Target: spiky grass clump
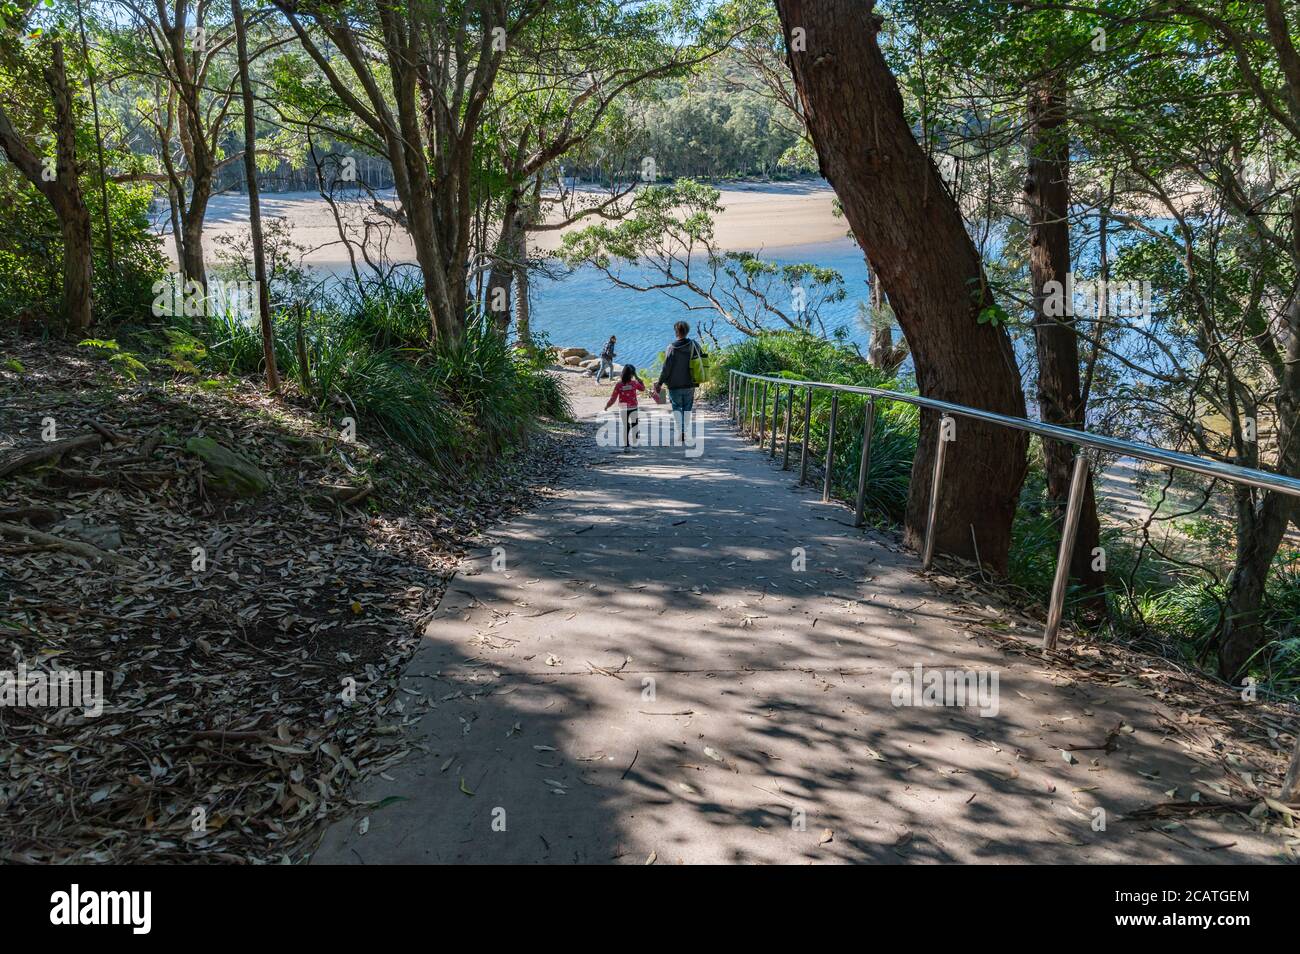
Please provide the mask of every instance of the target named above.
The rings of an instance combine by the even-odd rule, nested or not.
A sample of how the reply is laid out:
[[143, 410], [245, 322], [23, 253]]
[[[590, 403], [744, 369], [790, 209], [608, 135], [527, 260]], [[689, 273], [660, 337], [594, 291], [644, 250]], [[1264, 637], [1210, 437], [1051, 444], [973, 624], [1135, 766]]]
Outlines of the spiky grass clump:
[[[430, 463], [448, 479], [461, 479], [510, 448], [525, 442], [541, 418], [567, 419], [571, 412], [562, 386], [533, 355], [513, 348], [486, 321], [472, 320], [457, 341], [428, 343], [429, 320], [422, 289], [407, 282], [369, 287], [364, 294], [348, 288], [314, 308], [299, 307], [275, 317], [277, 363], [284, 378], [295, 381], [322, 413], [334, 418], [349, 414], [371, 424]], [[263, 362], [260, 328], [246, 317], [228, 309], [217, 310], [201, 320], [208, 360], [229, 374], [260, 374]]]

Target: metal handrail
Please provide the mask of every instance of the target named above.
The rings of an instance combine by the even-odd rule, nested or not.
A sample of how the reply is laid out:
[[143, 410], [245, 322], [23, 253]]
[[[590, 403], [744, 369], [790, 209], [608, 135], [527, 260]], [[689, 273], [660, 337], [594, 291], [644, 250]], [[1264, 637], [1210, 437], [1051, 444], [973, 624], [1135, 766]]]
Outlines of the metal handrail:
[[[1207, 459], [1146, 444], [1007, 415], [917, 395], [876, 388], [793, 379], [728, 370], [728, 406], [730, 419], [744, 430], [758, 412], [760, 448], [764, 438], [768, 384], [776, 384], [777, 398], [772, 410], [772, 452], [774, 457], [777, 406], [780, 402], [780, 388], [787, 387], [786, 458], [788, 462], [789, 422], [795, 388], [806, 388], [799, 484], [807, 480], [808, 435], [812, 393], [817, 389], [833, 392], [823, 487], [823, 501], [829, 500], [839, 393], [865, 395], [867, 403], [855, 506], [855, 526], [863, 525], [867, 482], [876, 400], [894, 401], [941, 412], [921, 565], [927, 569], [932, 563], [939, 493], [948, 442], [952, 439], [951, 417], [958, 416], [1004, 426], [1084, 448], [1092, 448], [1250, 486], [1300, 497], [1300, 479]], [[1046, 648], [1054, 648], [1063, 612], [1070, 563], [1089, 469], [1086, 456], [1081, 451], [1075, 458], [1043, 643]], [[763, 400], [754, 407], [758, 383], [763, 384]]]

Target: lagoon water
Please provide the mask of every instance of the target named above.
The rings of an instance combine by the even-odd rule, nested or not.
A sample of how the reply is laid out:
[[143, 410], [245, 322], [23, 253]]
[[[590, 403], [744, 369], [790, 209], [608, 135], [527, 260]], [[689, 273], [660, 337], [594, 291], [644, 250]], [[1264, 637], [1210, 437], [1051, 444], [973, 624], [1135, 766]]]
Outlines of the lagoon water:
[[[720, 248], [750, 248], [766, 260], [782, 264], [808, 262], [840, 271], [847, 299], [821, 309], [827, 332], [843, 326], [850, 340], [865, 349], [869, 333], [857, 321], [858, 302], [869, 299], [863, 255], [846, 235], [847, 226], [831, 214], [832, 191], [821, 179], [786, 183], [734, 183], [723, 187], [727, 210], [716, 222]], [[672, 323], [685, 318], [696, 329], [702, 322], [723, 343], [744, 337], [690, 292], [675, 293], [703, 310], [691, 310], [661, 291], [641, 292], [615, 287], [594, 267], [582, 267], [554, 280], [536, 272], [532, 282], [532, 328], [558, 346], [582, 346], [597, 353], [610, 334], [619, 336], [618, 361], [650, 367], [672, 337]], [[264, 193], [261, 201], [266, 222], [284, 221], [303, 256], [301, 261], [329, 286], [330, 277], [348, 275], [347, 261], [339, 246], [335, 222], [319, 195], [313, 192]], [[230, 193], [213, 198], [204, 230], [210, 253], [219, 250], [222, 237], [247, 241], [247, 199], [242, 194]], [[407, 237], [396, 233], [387, 251], [394, 262], [414, 262], [414, 252]], [[339, 200], [348, 221], [364, 217], [369, 203], [360, 196], [344, 196]], [[165, 205], [154, 209], [154, 221], [168, 254], [175, 260]], [[649, 271], [629, 267], [628, 272], [654, 281]], [[816, 244], [797, 244], [806, 235], [817, 235]], [[785, 327], [778, 319], [769, 318], [770, 327]], [[788, 289], [779, 305], [788, 311]], [[380, 198], [396, 201], [391, 192], [380, 192]]]
[[[681, 319], [691, 323], [693, 331], [703, 323], [722, 344], [744, 338], [711, 309], [692, 310], [660, 291], [640, 292], [615, 286], [595, 267], [584, 266], [555, 281], [538, 275], [532, 285], [532, 328], [555, 345], [584, 347], [596, 354], [611, 334], [618, 336], [618, 363], [631, 363], [645, 369], [655, 366], [659, 354], [673, 338], [672, 324]], [[848, 239], [838, 242], [817, 245], [785, 247], [776, 252], [763, 254], [763, 259], [782, 264], [809, 262], [838, 270], [844, 278], [845, 301], [822, 306], [821, 312], [828, 333], [840, 328], [865, 352], [869, 335], [857, 319], [858, 303], [869, 301], [866, 266], [860, 250]], [[650, 284], [656, 277], [648, 269], [628, 268], [624, 274]], [[695, 307], [708, 307], [705, 301], [687, 290], [673, 292]], [[768, 318], [770, 327], [786, 327], [778, 318]], [[780, 304], [783, 310], [789, 306], [788, 296]]]
[[[845, 223], [833, 215], [831, 190], [820, 179], [803, 182], [730, 184], [723, 190], [727, 211], [717, 218], [718, 244], [725, 249], [752, 249], [767, 261], [783, 264], [806, 262], [838, 270], [844, 281], [845, 301], [821, 307], [822, 318], [828, 334], [841, 328], [847, 341], [865, 352], [870, 332], [858, 320], [858, 304], [870, 300], [864, 256], [845, 232]], [[671, 337], [674, 321], [689, 320], [694, 334], [708, 345], [711, 335], [697, 332], [701, 326], [723, 344], [744, 338], [702, 300], [686, 290], [641, 292], [615, 286], [598, 269], [586, 266], [552, 278], [535, 272], [532, 284], [532, 323], [534, 332], [558, 346], [582, 346], [596, 353], [612, 333], [618, 337], [618, 360], [651, 370]], [[347, 276], [346, 260], [339, 247], [335, 222], [317, 193], [275, 193], [263, 197], [263, 210], [268, 222], [280, 220], [289, 225], [294, 243], [304, 252], [302, 264], [316, 273], [327, 290], [332, 278]], [[214, 198], [204, 233], [212, 232], [210, 247], [216, 250], [223, 235], [239, 240], [247, 236], [247, 203], [243, 195], [229, 194]], [[415, 257], [408, 238], [396, 233], [388, 251], [393, 261], [410, 264]], [[625, 276], [645, 285], [654, 283], [658, 275], [643, 267], [626, 266]], [[1027, 334], [1013, 327], [1012, 334], [1025, 369], [1032, 345]], [[1075, 252], [1082, 271], [1095, 265], [1095, 250], [1086, 244]], [[341, 204], [352, 207], [347, 216], [364, 216], [368, 203], [357, 197]], [[168, 238], [166, 209], [160, 207], [154, 212], [160, 236]], [[985, 254], [997, 254], [999, 236], [985, 236]], [[778, 292], [778, 306], [791, 311], [789, 289]], [[765, 323], [774, 329], [785, 326], [774, 316]], [[554, 261], [549, 270], [557, 274], [563, 271]], [[166, 251], [174, 257], [171, 241], [165, 241]], [[693, 266], [699, 279], [703, 263]]]

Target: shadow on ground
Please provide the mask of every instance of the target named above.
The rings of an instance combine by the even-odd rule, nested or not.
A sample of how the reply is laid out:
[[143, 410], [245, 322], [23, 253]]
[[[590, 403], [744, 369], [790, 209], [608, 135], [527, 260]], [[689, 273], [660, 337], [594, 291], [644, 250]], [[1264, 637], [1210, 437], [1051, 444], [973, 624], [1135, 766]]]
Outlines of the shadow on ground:
[[[1161, 704], [1141, 691], [1081, 683], [1032, 655], [987, 646], [953, 624], [957, 606], [914, 572], [915, 557], [850, 526], [847, 510], [827, 504], [710, 416], [704, 455], [692, 459], [673, 448], [592, 449], [593, 461], [564, 495], [502, 527], [452, 583], [404, 680], [407, 692], [436, 706], [420, 723], [412, 756], [361, 793], [375, 808], [329, 830], [314, 862], [853, 862], [1220, 863], [1278, 859], [1279, 845], [1230, 815], [1161, 824], [1124, 818], [1134, 810], [1198, 793], [1212, 801], [1221, 767], [1198, 762], [1163, 729]], [[997, 675], [996, 713], [975, 707], [896, 705], [890, 691], [918, 667]]]

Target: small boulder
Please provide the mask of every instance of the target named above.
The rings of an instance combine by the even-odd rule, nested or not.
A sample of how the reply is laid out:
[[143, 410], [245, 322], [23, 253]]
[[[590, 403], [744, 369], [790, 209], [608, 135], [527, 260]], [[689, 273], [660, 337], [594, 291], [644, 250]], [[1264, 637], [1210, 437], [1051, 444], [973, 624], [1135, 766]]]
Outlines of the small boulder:
[[202, 459], [205, 463], [208, 483], [221, 493], [237, 497], [251, 497], [259, 495], [269, 489], [271, 482], [268, 476], [250, 461], [208, 437], [190, 437], [186, 443], [186, 450]]
[[577, 355], [570, 355], [572, 356], [567, 356], [562, 359], [562, 363], [566, 366], [573, 367], [579, 367], [581, 360]]
[[123, 538], [119, 527], [115, 525], [94, 525], [79, 517], [72, 517], [62, 522], [56, 527], [54, 532], [63, 536], [67, 536], [106, 551], [113, 551], [123, 547]]
[[559, 352], [562, 358], [575, 357], [583, 358], [588, 356], [589, 352], [585, 348], [577, 347], [563, 348]]

